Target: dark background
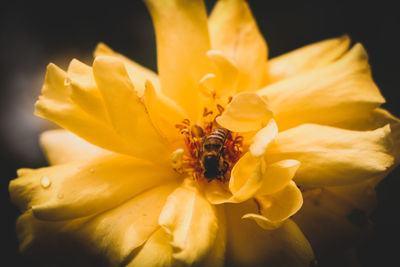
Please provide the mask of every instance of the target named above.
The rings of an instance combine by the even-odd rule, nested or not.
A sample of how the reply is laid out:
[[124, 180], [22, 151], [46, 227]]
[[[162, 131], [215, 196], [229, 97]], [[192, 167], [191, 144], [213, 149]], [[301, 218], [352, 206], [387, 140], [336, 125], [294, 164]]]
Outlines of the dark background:
[[[150, 17], [141, 1], [133, 0], [122, 3], [112, 2], [87, 2], [75, 1], [31, 2], [24, 1], [2, 2], [0, 9], [0, 147], [1, 202], [5, 206], [2, 210], [2, 233], [0, 238], [2, 242], [2, 266], [27, 266], [31, 263], [18, 254], [15, 226], [18, 210], [9, 202], [8, 181], [16, 176], [15, 170], [22, 167], [35, 168], [46, 165], [38, 145], [38, 134], [53, 125], [33, 116], [33, 105], [39, 93], [44, 77], [46, 65], [53, 62], [65, 69], [71, 59], [75, 57], [88, 64], [92, 61], [92, 52], [97, 43], [101, 41], [138, 62], [155, 70], [156, 66], [155, 41]], [[359, 2], [355, 1], [330, 1], [315, 0], [311, 1], [250, 1], [250, 5], [269, 46], [270, 56], [275, 56], [301, 46], [327, 38], [339, 36], [348, 33], [354, 42], [361, 42], [369, 53], [373, 76], [388, 103], [383, 106], [399, 118], [400, 114], [399, 89], [400, 61], [399, 51], [400, 45], [400, 16], [394, 5], [384, 1]], [[400, 200], [400, 170], [397, 169], [377, 187], [378, 199], [378, 206], [372, 217], [376, 225], [376, 233], [357, 250], [362, 266], [394, 266], [398, 262], [400, 222], [398, 216]], [[214, 1], [207, 1], [208, 10], [212, 7]]]

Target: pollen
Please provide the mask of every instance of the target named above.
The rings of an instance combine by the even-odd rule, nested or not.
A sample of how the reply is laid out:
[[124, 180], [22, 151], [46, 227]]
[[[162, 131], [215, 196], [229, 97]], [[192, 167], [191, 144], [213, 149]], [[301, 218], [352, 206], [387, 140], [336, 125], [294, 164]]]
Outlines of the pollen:
[[[212, 109], [204, 108], [201, 123], [192, 123], [189, 119], [185, 119], [176, 126], [183, 138], [186, 146], [186, 150], [181, 148], [176, 150], [172, 153], [170, 158], [173, 169], [179, 173], [191, 175], [196, 180], [205, 179], [209, 182], [213, 180], [217, 180], [223, 183], [229, 181], [230, 174], [233, 167], [242, 155], [243, 138], [240, 134], [229, 131], [221, 127], [214, 119], [223, 113], [224, 109], [221, 105], [217, 105]], [[211, 139], [216, 139], [210, 144], [204, 143]]]

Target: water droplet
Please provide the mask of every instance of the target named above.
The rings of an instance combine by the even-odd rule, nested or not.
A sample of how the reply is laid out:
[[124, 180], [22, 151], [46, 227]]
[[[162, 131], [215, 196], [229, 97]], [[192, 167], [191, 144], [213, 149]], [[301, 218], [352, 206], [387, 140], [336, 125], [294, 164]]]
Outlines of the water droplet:
[[57, 198], [62, 199], [64, 198], [64, 194], [62, 193], [58, 193], [57, 196]]
[[94, 168], [90, 168], [89, 171], [90, 173], [94, 173], [95, 169]]
[[47, 176], [42, 176], [41, 179], [41, 186], [46, 189], [47, 188], [49, 188], [51, 184], [51, 181], [49, 177]]

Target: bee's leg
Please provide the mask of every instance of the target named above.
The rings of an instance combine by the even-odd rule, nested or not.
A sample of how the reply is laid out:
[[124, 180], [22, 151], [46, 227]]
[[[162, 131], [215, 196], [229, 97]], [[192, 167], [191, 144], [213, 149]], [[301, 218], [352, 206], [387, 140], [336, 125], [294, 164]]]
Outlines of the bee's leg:
[[228, 171], [229, 167], [229, 163], [226, 161], [223, 162], [224, 168], [222, 171], [222, 174], [224, 174]]

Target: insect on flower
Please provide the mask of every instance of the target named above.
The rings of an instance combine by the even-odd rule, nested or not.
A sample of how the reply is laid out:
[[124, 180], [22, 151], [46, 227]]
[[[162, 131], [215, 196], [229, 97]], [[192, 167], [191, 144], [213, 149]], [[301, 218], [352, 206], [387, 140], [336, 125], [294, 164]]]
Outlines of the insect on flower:
[[[326, 253], [318, 249], [320, 244], [337, 244], [341, 233], [359, 235], [354, 226], [355, 215], [370, 214], [375, 184], [400, 163], [400, 121], [379, 106], [385, 101], [371, 76], [366, 51], [360, 43], [350, 48], [350, 39], [346, 36], [320, 42], [270, 60], [267, 45], [259, 30], [248, 5], [244, 0], [218, 0], [209, 17], [202, 0], [145, 0], [156, 28], [158, 75], [101, 44], [97, 47], [92, 67], [74, 59], [65, 71], [53, 64], [49, 64], [42, 93], [35, 107], [35, 114], [58, 124], [67, 130], [54, 130], [42, 134], [41, 142], [52, 166], [38, 169], [19, 169], [17, 178], [9, 182], [10, 198], [23, 212], [17, 222], [20, 250], [47, 260], [48, 248], [54, 248], [55, 261], [70, 260], [70, 249], [76, 251], [76, 243], [89, 255], [75, 260], [98, 259], [106, 261], [105, 266], [155, 267], [174, 266], [255, 266], [309, 266]], [[79, 262], [81, 266], [100, 266], [97, 264]]]
[[225, 142], [230, 132], [226, 129], [221, 127], [216, 129], [209, 135], [204, 137], [202, 147], [201, 163], [204, 170], [204, 176], [210, 181], [213, 179], [222, 180], [224, 175], [227, 171], [229, 167], [229, 162], [225, 161], [223, 156], [225, 148]]

